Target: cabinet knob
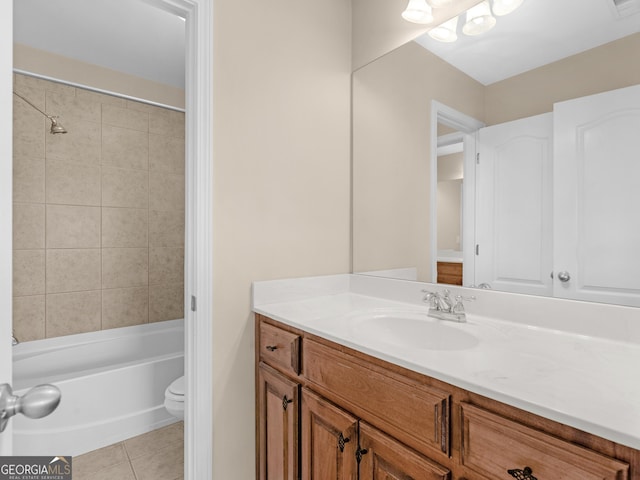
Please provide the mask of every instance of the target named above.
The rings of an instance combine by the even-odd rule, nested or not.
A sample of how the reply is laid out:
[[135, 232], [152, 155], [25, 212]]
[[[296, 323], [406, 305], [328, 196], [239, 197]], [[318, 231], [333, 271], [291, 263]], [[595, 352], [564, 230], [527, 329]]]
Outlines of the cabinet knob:
[[343, 434], [341, 432], [338, 439], [338, 445], [340, 449], [341, 452], [344, 452], [345, 444], [349, 442], [351, 438], [347, 437], [345, 438]]
[[287, 411], [288, 404], [292, 403], [294, 401], [291, 399], [287, 399], [289, 398], [285, 395], [284, 394], [282, 402], [283, 410]]
[[537, 480], [537, 478], [532, 475], [532, 470], [530, 467], [526, 466], [523, 470], [519, 469], [511, 469], [507, 471], [511, 476], [519, 480]]
[[277, 346], [273, 346], [269, 345], [270, 346], [266, 346], [266, 348], [267, 350], [272, 352], [276, 350], [277, 350], [278, 347]]

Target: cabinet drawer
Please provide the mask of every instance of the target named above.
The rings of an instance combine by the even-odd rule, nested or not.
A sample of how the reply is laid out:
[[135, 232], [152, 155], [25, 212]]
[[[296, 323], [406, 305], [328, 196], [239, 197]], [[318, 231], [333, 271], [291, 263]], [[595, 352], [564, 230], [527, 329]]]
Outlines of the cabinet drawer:
[[311, 340], [305, 339], [303, 365], [304, 374], [312, 388], [362, 419], [382, 430], [404, 443], [423, 453], [449, 454], [449, 393], [423, 384], [382, 368], [373, 366], [363, 360], [331, 348]]
[[508, 470], [523, 470], [527, 467], [532, 470], [530, 474], [540, 480], [555, 480], [561, 478], [565, 480], [624, 480], [629, 478], [629, 465], [560, 439], [466, 403], [461, 403], [462, 423], [462, 438], [461, 463], [470, 469], [492, 480], [508, 480], [515, 477]]
[[259, 329], [259, 354], [260, 360], [285, 373], [296, 375], [300, 374], [300, 350], [301, 336], [284, 330], [261, 321]]

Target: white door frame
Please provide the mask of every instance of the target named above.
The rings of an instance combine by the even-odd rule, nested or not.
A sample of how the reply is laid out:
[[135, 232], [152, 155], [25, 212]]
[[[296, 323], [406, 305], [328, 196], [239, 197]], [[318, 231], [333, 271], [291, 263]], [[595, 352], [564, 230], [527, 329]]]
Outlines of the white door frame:
[[[213, 423], [212, 400], [212, 334], [213, 250], [212, 246], [213, 158], [213, 0], [141, 0], [157, 7], [186, 18], [186, 180], [185, 305], [185, 363], [186, 387], [185, 424], [185, 480], [210, 480], [212, 476], [212, 439]], [[3, 224], [11, 226], [12, 198], [11, 182], [12, 178], [13, 30], [13, 2], [0, 2], [0, 218]], [[11, 328], [11, 250], [12, 228], [0, 228], [0, 316], [9, 314], [7, 318], [0, 318], [0, 343], [8, 345]], [[0, 348], [0, 361], [11, 363], [11, 349]], [[191, 309], [191, 296], [197, 298], [197, 311]], [[0, 454], [10, 453], [0, 441]]]
[[464, 143], [464, 154], [463, 167], [464, 171], [462, 216], [463, 232], [463, 279], [468, 283], [474, 279], [475, 219], [475, 178], [476, 132], [486, 124], [473, 118], [435, 100], [431, 101], [430, 130], [430, 251], [432, 283], [437, 283], [437, 155], [438, 143], [437, 124], [441, 123], [462, 133], [461, 138]]
[[[12, 163], [12, 149], [13, 97], [12, 93], [13, 73], [13, 1], [0, 2], [0, 383], [11, 383], [12, 355], [10, 339], [12, 322]], [[6, 430], [0, 436], [0, 455], [11, 455], [12, 451], [12, 422], [9, 422]]]

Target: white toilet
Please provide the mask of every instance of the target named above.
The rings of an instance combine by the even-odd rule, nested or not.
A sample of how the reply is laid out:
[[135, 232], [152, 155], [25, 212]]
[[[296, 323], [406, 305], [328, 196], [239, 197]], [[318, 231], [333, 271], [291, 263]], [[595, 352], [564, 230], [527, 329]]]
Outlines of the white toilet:
[[164, 406], [169, 413], [180, 420], [184, 420], [184, 375], [175, 380], [166, 388]]

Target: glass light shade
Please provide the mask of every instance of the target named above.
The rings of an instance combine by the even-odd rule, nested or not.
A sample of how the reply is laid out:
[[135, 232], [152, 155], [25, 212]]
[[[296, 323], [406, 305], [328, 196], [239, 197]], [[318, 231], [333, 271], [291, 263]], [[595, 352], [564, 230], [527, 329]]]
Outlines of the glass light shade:
[[428, 0], [428, 3], [434, 8], [439, 8], [444, 7], [450, 5], [454, 3], [454, 0]]
[[409, 0], [408, 6], [402, 14], [402, 17], [409, 22], [421, 24], [427, 24], [433, 21], [432, 9], [430, 5], [427, 4], [426, 0]]
[[524, 0], [493, 0], [493, 13], [498, 16], [503, 16], [508, 14], [512, 12], [522, 4]]
[[466, 14], [466, 22], [464, 25], [462, 30], [465, 35], [478, 35], [486, 32], [495, 26], [497, 20], [492, 15], [490, 6], [488, 0], [484, 0], [483, 2], [469, 9]]
[[457, 41], [457, 30], [458, 18], [457, 16], [435, 27], [428, 32], [429, 36], [438, 41], [450, 43]]

